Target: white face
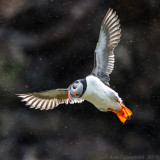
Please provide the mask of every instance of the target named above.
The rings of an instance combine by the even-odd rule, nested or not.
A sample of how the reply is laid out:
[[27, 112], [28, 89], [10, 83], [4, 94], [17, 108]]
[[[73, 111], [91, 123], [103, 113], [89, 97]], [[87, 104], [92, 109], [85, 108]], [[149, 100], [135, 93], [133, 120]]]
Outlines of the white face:
[[68, 94], [70, 94], [71, 98], [71, 99], [78, 98], [80, 97], [83, 91], [83, 84], [79, 81], [81, 80], [77, 80], [69, 86]]

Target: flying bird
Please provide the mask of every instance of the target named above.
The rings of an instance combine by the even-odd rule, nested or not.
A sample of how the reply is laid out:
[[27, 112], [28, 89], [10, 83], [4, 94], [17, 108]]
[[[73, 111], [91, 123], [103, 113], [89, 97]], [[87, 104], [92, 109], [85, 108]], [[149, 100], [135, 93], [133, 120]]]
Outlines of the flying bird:
[[94, 55], [94, 66], [92, 72], [86, 77], [82, 79], [79, 79], [72, 83], [68, 88], [64, 89], [56, 89], [33, 93], [20, 94], [16, 95], [22, 99], [22, 101], [25, 101], [27, 106], [29, 105], [31, 109], [32, 108], [43, 110], [47, 110], [52, 109], [62, 103], [69, 104], [80, 103], [86, 100], [93, 104], [95, 107], [101, 111], [111, 111], [115, 113], [123, 124], [133, 113], [126, 107], [124, 105], [122, 101], [117, 92], [109, 87], [109, 82], [110, 78], [109, 77], [114, 67], [115, 58], [114, 53], [115, 48], [118, 44], [120, 40], [121, 35], [120, 22], [116, 13], [110, 7], [103, 20], [101, 25], [99, 38], [96, 47]]

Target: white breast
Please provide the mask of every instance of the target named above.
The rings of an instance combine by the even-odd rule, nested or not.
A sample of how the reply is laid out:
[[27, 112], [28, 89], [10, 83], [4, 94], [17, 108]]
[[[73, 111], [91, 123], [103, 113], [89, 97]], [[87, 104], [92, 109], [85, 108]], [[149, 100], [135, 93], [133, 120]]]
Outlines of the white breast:
[[88, 76], [87, 78], [86, 76], [87, 84], [87, 88], [82, 98], [90, 102], [96, 106], [99, 110], [104, 111], [108, 111], [108, 108], [111, 108], [115, 110], [120, 110], [121, 108], [120, 104], [117, 102], [118, 98], [121, 102], [121, 100], [116, 92], [107, 86], [96, 77], [94, 76]]

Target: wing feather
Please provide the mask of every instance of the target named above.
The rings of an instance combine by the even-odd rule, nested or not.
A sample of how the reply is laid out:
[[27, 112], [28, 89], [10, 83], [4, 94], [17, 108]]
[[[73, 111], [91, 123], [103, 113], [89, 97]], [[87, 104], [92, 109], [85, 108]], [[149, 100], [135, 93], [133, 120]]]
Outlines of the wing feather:
[[112, 10], [114, 9], [109, 8], [102, 22], [99, 38], [95, 51], [95, 54], [94, 67], [91, 74], [98, 77], [103, 82], [106, 84], [108, 84], [109, 78], [109, 73], [110, 75], [114, 67], [115, 58], [114, 57], [114, 50], [115, 48], [118, 44], [120, 40], [121, 34], [120, 24], [120, 20], [118, 19], [118, 15], [115, 14], [117, 13]]
[[84, 101], [84, 100], [79, 98], [75, 99], [74, 99], [71, 101], [69, 101], [68, 96], [68, 90], [66, 89], [54, 89], [56, 90], [51, 90], [40, 92], [35, 93], [21, 94], [16, 95], [21, 98], [22, 98], [21, 102], [26, 102], [26, 106], [30, 106], [30, 108], [33, 108], [43, 110], [47, 110], [52, 109], [56, 107], [60, 104], [66, 103], [65, 104], [71, 103], [69, 104], [80, 103]]

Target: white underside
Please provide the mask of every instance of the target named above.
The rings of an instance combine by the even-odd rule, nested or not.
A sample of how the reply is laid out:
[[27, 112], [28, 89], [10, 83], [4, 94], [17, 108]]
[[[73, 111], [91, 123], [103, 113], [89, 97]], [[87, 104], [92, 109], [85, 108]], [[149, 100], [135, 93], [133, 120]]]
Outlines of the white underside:
[[96, 77], [91, 75], [86, 77], [87, 83], [87, 88], [82, 98], [90, 102], [95, 105], [95, 107], [102, 111], [108, 111], [108, 108], [110, 108], [114, 110], [120, 110], [122, 109], [120, 104], [116, 101], [119, 100], [122, 102], [122, 100], [121, 99], [116, 92], [107, 86], [102, 82], [101, 82], [99, 78]]

